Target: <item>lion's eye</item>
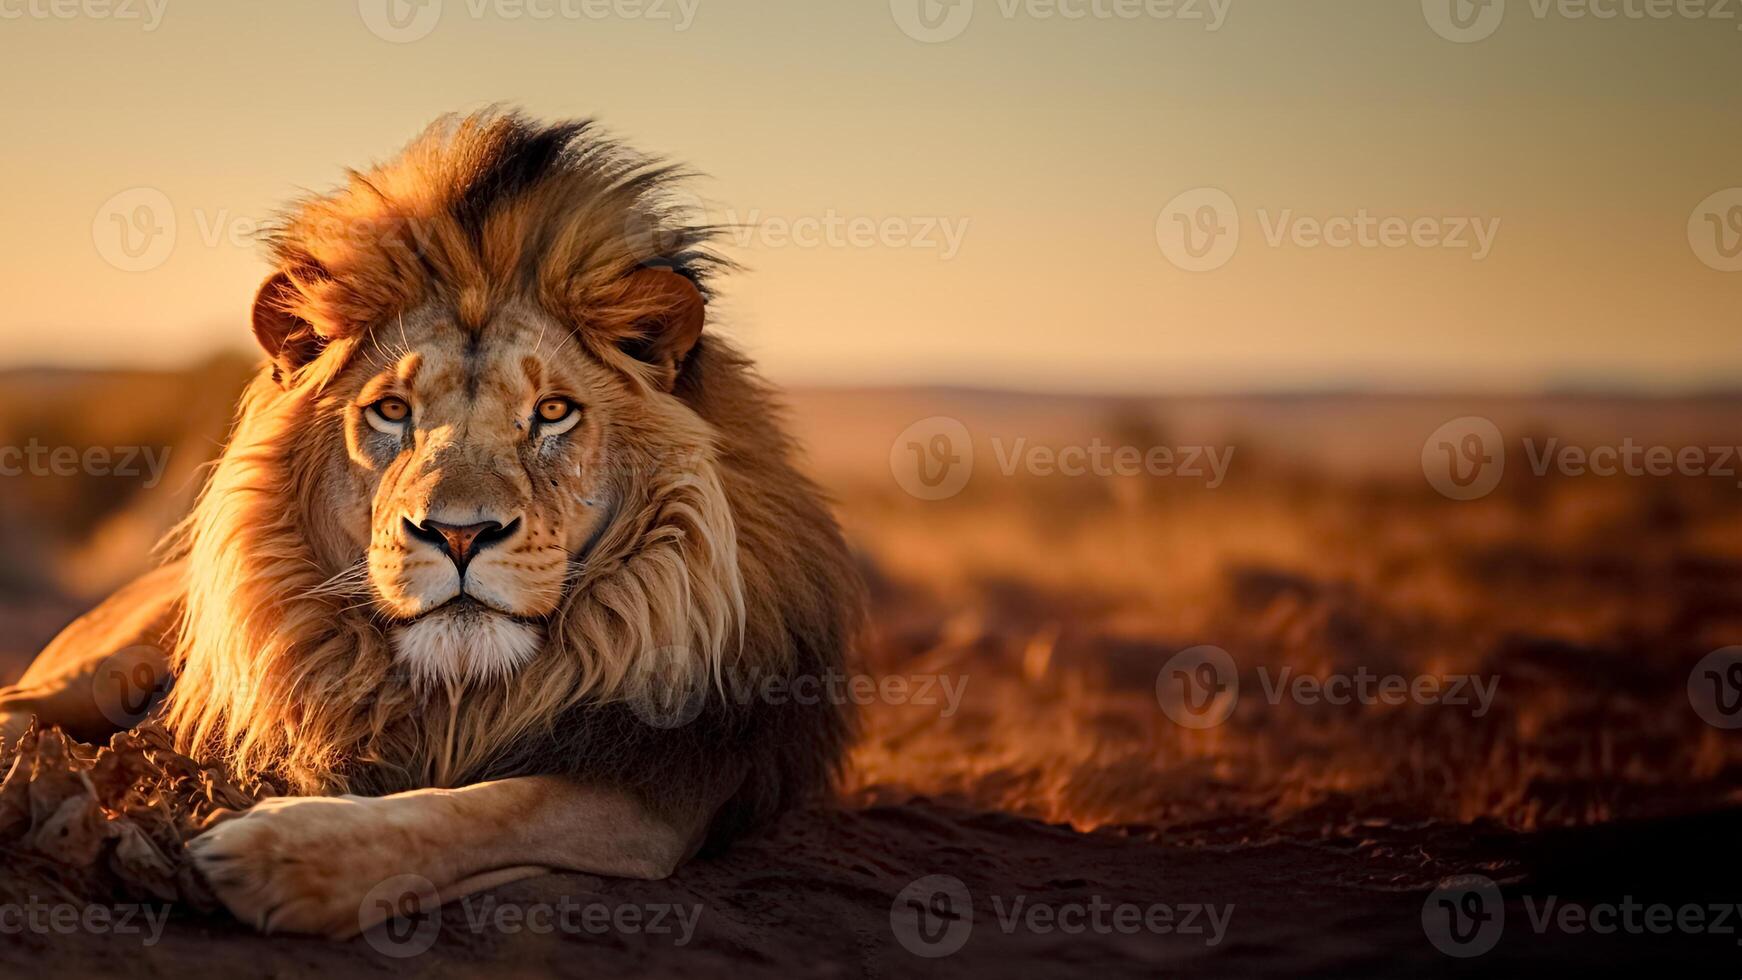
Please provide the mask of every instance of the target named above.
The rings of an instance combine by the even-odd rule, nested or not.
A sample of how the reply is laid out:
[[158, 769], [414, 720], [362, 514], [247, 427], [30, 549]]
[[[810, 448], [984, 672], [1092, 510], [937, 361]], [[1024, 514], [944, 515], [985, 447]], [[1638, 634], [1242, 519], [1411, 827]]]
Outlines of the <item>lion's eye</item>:
[[405, 400], [395, 397], [388, 397], [370, 406], [365, 411], [365, 417], [373, 428], [386, 434], [398, 434], [411, 416], [411, 407]]
[[578, 423], [580, 416], [579, 407], [573, 402], [565, 398], [544, 398], [537, 406], [534, 416], [542, 436], [556, 435], [570, 430]]

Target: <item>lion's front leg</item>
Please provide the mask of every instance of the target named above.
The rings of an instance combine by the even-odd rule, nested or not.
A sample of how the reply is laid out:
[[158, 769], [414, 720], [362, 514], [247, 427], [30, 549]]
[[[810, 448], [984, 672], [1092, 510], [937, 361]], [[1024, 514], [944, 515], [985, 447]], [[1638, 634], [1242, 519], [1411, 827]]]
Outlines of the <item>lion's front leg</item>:
[[231, 913], [262, 931], [302, 933], [341, 938], [357, 934], [385, 917], [389, 904], [369, 901], [372, 893], [408, 876], [428, 882], [440, 903], [541, 872], [563, 870], [635, 878], [664, 878], [694, 852], [712, 812], [662, 820], [624, 792], [586, 787], [559, 777], [528, 777], [485, 783], [457, 790], [419, 790], [381, 798], [343, 797], [271, 799], [210, 829], [189, 844], [194, 861]]

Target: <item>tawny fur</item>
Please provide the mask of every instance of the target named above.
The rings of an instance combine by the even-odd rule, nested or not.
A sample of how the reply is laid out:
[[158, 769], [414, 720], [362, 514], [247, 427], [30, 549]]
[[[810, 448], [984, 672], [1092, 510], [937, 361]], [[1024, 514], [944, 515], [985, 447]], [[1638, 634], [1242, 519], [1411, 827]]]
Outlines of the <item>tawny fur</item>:
[[[726, 820], [752, 823], [825, 786], [841, 757], [850, 724], [843, 705], [777, 706], [732, 701], [728, 676], [785, 677], [841, 670], [859, 623], [859, 585], [845, 546], [815, 487], [796, 471], [774, 398], [745, 360], [710, 333], [679, 361], [646, 356], [662, 342], [658, 298], [625, 285], [638, 268], [668, 269], [701, 286], [722, 266], [708, 251], [709, 234], [665, 203], [675, 172], [592, 135], [585, 124], [539, 128], [514, 115], [487, 113], [439, 122], [396, 161], [353, 176], [345, 189], [305, 201], [287, 215], [272, 247], [280, 273], [261, 298], [295, 324], [246, 393], [230, 443], [170, 551], [185, 567], [186, 594], [171, 660], [177, 678], [163, 715], [186, 750], [222, 760], [244, 776], [274, 779], [293, 793], [382, 793], [546, 772], [626, 785], [656, 804], [676, 805], [725, 771], [748, 774]], [[571, 556], [551, 613], [535, 623], [544, 642], [512, 670], [421, 677], [395, 654], [392, 623], [360, 574], [362, 557], [343, 520], [370, 507], [347, 457], [345, 417], [355, 378], [413, 352], [395, 348], [405, 317], [438, 315], [480, 335], [517, 307], [526, 317], [550, 317], [578, 354], [612, 375], [616, 415], [602, 447], [614, 512], [584, 555]], [[710, 692], [700, 720], [677, 731], [638, 724], [635, 706], [676, 689]], [[579, 496], [578, 484], [538, 487], [540, 494]]]

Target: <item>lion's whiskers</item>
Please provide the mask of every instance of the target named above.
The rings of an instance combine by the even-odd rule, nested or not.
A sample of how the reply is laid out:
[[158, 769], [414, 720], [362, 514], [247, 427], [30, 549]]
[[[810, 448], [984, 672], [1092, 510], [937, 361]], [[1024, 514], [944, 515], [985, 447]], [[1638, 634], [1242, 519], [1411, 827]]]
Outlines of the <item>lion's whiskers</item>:
[[368, 596], [365, 590], [368, 584], [369, 569], [367, 559], [364, 557], [321, 583], [303, 592], [300, 597], [306, 599], [333, 597], [334, 598]]

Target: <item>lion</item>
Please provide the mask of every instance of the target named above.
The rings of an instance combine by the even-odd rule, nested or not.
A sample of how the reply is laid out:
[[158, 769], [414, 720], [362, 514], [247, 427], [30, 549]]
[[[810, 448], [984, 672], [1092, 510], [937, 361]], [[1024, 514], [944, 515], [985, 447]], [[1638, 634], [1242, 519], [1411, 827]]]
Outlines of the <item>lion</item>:
[[231, 435], [192, 511], [164, 545], [160, 567], [66, 629], [0, 699], [0, 710], [96, 740], [133, 720], [104, 676], [141, 677], [168, 689], [155, 711], [182, 751], [281, 790], [245, 812], [223, 814], [188, 844], [192, 859], [233, 915], [263, 931], [348, 937], [386, 918], [391, 903], [364, 901], [388, 880], [414, 880], [442, 901], [552, 870], [653, 879], [831, 789], [854, 725], [846, 704], [775, 693], [845, 670], [863, 622], [863, 584], [821, 491], [798, 470], [777, 397], [742, 354], [707, 326], [713, 279], [731, 266], [712, 249], [715, 231], [672, 202], [687, 172], [630, 150], [584, 121], [545, 125], [509, 110], [440, 119], [392, 161], [352, 175], [342, 188], [293, 203], [268, 238], [274, 271], [257, 293], [251, 325], [267, 359], [244, 393]]

